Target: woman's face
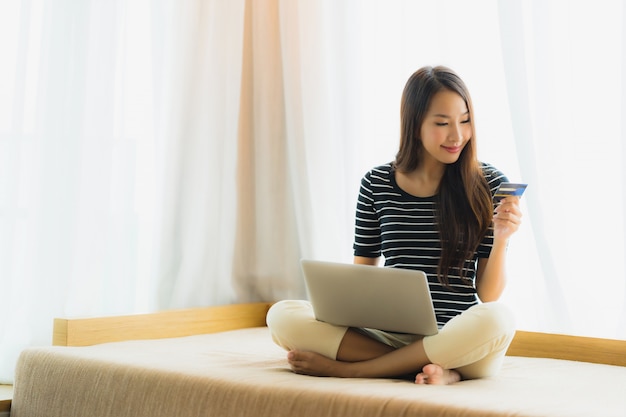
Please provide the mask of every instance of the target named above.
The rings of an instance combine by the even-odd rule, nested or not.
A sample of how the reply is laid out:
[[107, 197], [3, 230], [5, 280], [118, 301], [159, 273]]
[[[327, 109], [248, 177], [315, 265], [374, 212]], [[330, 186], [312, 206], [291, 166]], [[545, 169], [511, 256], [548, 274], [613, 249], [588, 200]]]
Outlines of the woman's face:
[[425, 157], [434, 159], [444, 164], [451, 164], [457, 161], [462, 151], [471, 138], [472, 130], [469, 112], [464, 99], [458, 94], [449, 90], [442, 90], [434, 95], [421, 126], [420, 133], [423, 146], [426, 151]]

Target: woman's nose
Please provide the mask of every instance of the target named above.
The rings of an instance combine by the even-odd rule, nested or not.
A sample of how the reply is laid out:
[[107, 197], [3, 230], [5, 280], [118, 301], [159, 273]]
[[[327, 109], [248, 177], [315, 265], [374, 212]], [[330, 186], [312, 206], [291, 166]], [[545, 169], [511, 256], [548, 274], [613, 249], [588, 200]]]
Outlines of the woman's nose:
[[450, 137], [450, 141], [457, 143], [463, 141], [464, 135], [463, 136], [464, 131], [463, 126], [459, 125], [460, 124], [457, 124], [453, 125], [453, 130], [451, 133]]

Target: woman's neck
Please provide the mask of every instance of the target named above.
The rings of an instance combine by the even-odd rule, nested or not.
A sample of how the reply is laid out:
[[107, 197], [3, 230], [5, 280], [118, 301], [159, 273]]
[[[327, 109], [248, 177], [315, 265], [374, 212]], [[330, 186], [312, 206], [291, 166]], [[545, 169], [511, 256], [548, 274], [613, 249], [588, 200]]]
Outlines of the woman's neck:
[[424, 163], [414, 170], [410, 172], [396, 172], [396, 181], [398, 185], [402, 189], [410, 194], [420, 197], [429, 197], [436, 194], [442, 178], [445, 172], [446, 166], [437, 161], [437, 163]]

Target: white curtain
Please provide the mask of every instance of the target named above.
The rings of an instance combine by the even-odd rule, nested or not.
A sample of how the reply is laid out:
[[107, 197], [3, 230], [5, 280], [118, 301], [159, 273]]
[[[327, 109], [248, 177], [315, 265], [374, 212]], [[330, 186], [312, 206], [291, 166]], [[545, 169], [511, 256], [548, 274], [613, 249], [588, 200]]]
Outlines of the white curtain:
[[169, 308], [236, 302], [230, 281], [233, 258], [236, 200], [237, 135], [241, 73], [244, 3], [232, 1], [157, 1], [13, 0], [0, 3], [0, 156], [0, 299], [3, 307], [0, 322], [0, 382], [11, 382], [17, 354], [26, 346], [51, 344], [52, 317], [130, 313]]
[[113, 314], [305, 296], [297, 261], [303, 257], [350, 262], [354, 208], [360, 177], [372, 166], [393, 160], [398, 141], [399, 101], [405, 80], [417, 67], [442, 63], [456, 69], [466, 81], [474, 99], [480, 158], [501, 168], [512, 180], [530, 183], [523, 200], [524, 224], [509, 247], [509, 285], [503, 299], [516, 309], [520, 329], [626, 338], [625, 196], [626, 82], [624, 75], [626, 51], [626, 10], [619, 0], [579, 1], [498, 1], [278, 0], [13, 0], [0, 2], [0, 303], [0, 382], [11, 382], [16, 357], [25, 346], [50, 344], [52, 317]]
[[626, 9], [622, 1], [520, 1], [500, 3], [499, 16], [502, 38], [503, 64], [516, 152], [522, 177], [530, 183], [527, 211], [540, 274], [532, 279], [534, 291], [524, 312], [528, 315], [535, 313], [535, 326], [554, 331], [609, 337], [626, 338], [626, 174], [624, 167], [626, 151]]

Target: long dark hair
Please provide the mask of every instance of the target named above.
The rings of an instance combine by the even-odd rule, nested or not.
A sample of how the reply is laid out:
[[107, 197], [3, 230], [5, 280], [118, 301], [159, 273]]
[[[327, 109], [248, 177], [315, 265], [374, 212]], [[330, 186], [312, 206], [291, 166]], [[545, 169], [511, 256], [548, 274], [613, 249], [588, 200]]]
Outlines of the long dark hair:
[[492, 220], [493, 212], [492, 198], [477, 157], [473, 107], [467, 87], [457, 74], [449, 68], [439, 66], [421, 68], [410, 77], [403, 92], [401, 104], [401, 126], [400, 145], [394, 164], [395, 169], [405, 173], [413, 172], [420, 164], [425, 151], [420, 136], [421, 127], [433, 97], [439, 91], [448, 90], [459, 94], [466, 103], [470, 118], [472, 135], [455, 163], [447, 165], [436, 195], [437, 219], [442, 248], [442, 253], [438, 266], [438, 279], [444, 285], [449, 287], [448, 275], [456, 271], [461, 278], [465, 278], [465, 261], [471, 258], [487, 232]]

